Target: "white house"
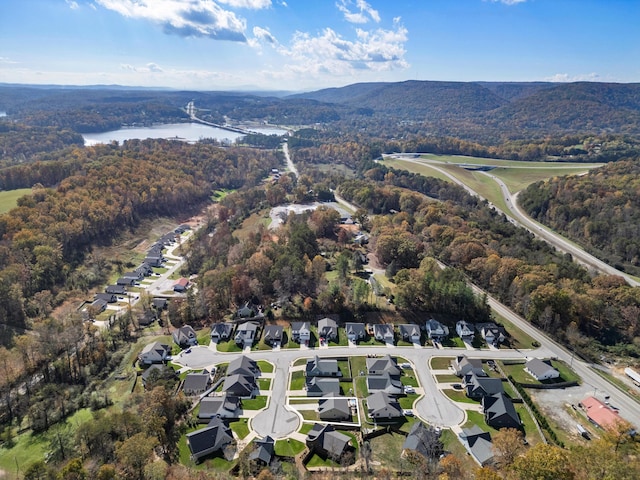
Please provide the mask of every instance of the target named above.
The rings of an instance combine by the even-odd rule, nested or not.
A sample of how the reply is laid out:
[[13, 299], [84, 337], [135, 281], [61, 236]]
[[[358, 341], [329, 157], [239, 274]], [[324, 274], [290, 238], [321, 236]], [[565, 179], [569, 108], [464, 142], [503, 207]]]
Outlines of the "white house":
[[304, 344], [308, 343], [311, 337], [311, 330], [309, 322], [292, 322], [291, 325], [292, 340], [298, 343]]
[[471, 342], [475, 336], [474, 332], [474, 328], [473, 324], [471, 324], [463, 320], [456, 322], [456, 332], [460, 338], [466, 341]]
[[169, 355], [171, 351], [171, 346], [157, 342], [153, 342], [153, 343], [146, 345], [138, 356], [139, 362], [146, 365], [150, 365], [156, 363], [162, 363], [166, 360]]
[[536, 380], [541, 381], [551, 379], [560, 378], [560, 372], [547, 363], [537, 358], [533, 358], [525, 364], [525, 371], [535, 378]]

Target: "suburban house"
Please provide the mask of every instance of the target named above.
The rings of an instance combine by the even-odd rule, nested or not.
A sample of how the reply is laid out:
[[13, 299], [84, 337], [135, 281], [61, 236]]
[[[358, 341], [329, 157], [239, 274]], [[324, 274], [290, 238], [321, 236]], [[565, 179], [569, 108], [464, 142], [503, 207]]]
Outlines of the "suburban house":
[[291, 322], [291, 328], [292, 340], [298, 343], [305, 344], [309, 343], [311, 336], [311, 328], [309, 322]]
[[170, 354], [172, 348], [168, 345], [157, 342], [153, 342], [153, 343], [146, 345], [138, 356], [139, 362], [146, 365], [150, 365], [156, 363], [162, 363], [167, 360], [167, 358]]
[[191, 453], [191, 458], [195, 463], [201, 458], [215, 452], [221, 452], [229, 445], [233, 442], [233, 438], [231, 430], [224, 423], [220, 418], [212, 418], [207, 427], [193, 432], [186, 435], [186, 441]]
[[399, 376], [401, 373], [401, 369], [398, 367], [396, 359], [387, 354], [382, 357], [368, 358], [366, 359], [366, 363], [367, 373], [370, 375], [381, 375], [387, 373], [391, 375], [395, 375]]
[[518, 414], [511, 399], [503, 392], [482, 397], [482, 407], [487, 425], [497, 429], [504, 428], [521, 428], [522, 425]]
[[327, 359], [319, 358], [317, 355], [311, 359], [307, 360], [305, 374], [308, 377], [339, 377], [343, 375], [340, 370], [336, 359]]
[[470, 398], [481, 400], [482, 397], [499, 393], [503, 393], [504, 389], [500, 378], [496, 378], [480, 377], [473, 373], [469, 373], [463, 377], [463, 385], [466, 395]]
[[248, 347], [252, 346], [258, 335], [259, 323], [250, 321], [242, 324], [237, 327], [234, 339], [236, 344], [241, 346]]
[[269, 465], [275, 453], [275, 443], [274, 439], [267, 435], [264, 439], [254, 441], [255, 445], [255, 449], [249, 454], [249, 460], [265, 466]]
[[135, 272], [140, 274], [144, 277], [150, 276], [153, 272], [152, 268], [149, 264], [145, 262], [146, 263], [142, 263], [139, 267], [135, 269]]
[[126, 290], [123, 285], [110, 285], [105, 288], [105, 293], [110, 294], [120, 295], [124, 295], [126, 294]]
[[493, 446], [490, 433], [484, 431], [476, 425], [467, 429], [463, 429], [459, 436], [464, 446], [474, 459], [482, 466], [489, 464], [493, 461]]
[[230, 361], [226, 372], [227, 376], [234, 375], [242, 375], [250, 377], [257, 377], [261, 373], [256, 361], [249, 358], [243, 355]]
[[425, 425], [422, 421], [416, 421], [411, 428], [403, 444], [402, 450], [404, 455], [407, 450], [417, 452], [427, 459], [438, 458], [442, 451], [442, 445], [440, 441], [440, 434], [434, 427]]
[[350, 447], [351, 437], [337, 431], [330, 425], [315, 424], [308, 434], [306, 442], [308, 448], [320, 456], [326, 458], [339, 459]]
[[366, 377], [368, 392], [373, 393], [381, 391], [391, 395], [401, 395], [403, 392], [403, 387], [399, 376], [389, 374], [385, 372], [385, 373], [378, 375], [370, 375]]
[[394, 326], [391, 324], [376, 324], [373, 326], [374, 332], [374, 336], [376, 340], [385, 342], [386, 343], [394, 343]]
[[161, 267], [163, 263], [164, 259], [164, 257], [160, 254], [152, 255], [154, 254], [149, 254], [144, 258], [143, 262], [151, 267]]
[[375, 420], [388, 420], [403, 417], [403, 412], [398, 401], [393, 397], [381, 391], [379, 391], [370, 395], [366, 398], [367, 410], [369, 417]]
[[190, 396], [199, 395], [205, 392], [209, 388], [211, 380], [211, 376], [207, 373], [190, 373], [185, 376], [183, 384], [182, 389], [185, 395]]
[[117, 295], [115, 294], [103, 293], [98, 293], [94, 295], [94, 300], [102, 300], [108, 303], [113, 303], [117, 302]]
[[156, 297], [152, 299], [152, 301], [151, 305], [158, 310], [162, 310], [166, 309], [168, 305], [168, 301], [166, 298]]
[[482, 361], [481, 359], [470, 359], [464, 355], [460, 355], [455, 358], [452, 362], [452, 367], [456, 375], [463, 377], [469, 373], [473, 373], [478, 376], [487, 376], [486, 372], [483, 370]]
[[268, 345], [273, 346], [280, 345], [283, 339], [283, 327], [279, 325], [268, 325], [264, 327], [263, 338], [264, 343]]
[[255, 378], [252, 376], [235, 374], [225, 377], [222, 390], [227, 393], [242, 398], [253, 397], [254, 393], [257, 389]]
[[409, 342], [416, 343], [420, 343], [421, 338], [421, 334], [420, 327], [414, 324], [400, 324], [399, 327], [399, 331], [401, 336], [404, 341]]
[[230, 339], [234, 328], [234, 324], [230, 322], [222, 322], [218, 323], [212, 324], [211, 329], [211, 339], [219, 341], [226, 340]]
[[307, 396], [310, 397], [321, 397], [325, 396], [330, 397], [335, 397], [340, 396], [340, 386], [338, 378], [322, 377], [312, 377], [307, 380], [306, 386]]
[[198, 415], [198, 419], [208, 419], [216, 417], [223, 418], [238, 418], [239, 414], [238, 410], [241, 405], [241, 401], [239, 397], [226, 393], [220, 396], [205, 397], [201, 400]]
[[540, 381], [558, 378], [560, 377], [559, 371], [552, 367], [548, 361], [544, 361], [537, 358], [533, 358], [526, 362], [524, 370], [533, 377], [537, 380]]
[[338, 339], [338, 326], [336, 321], [330, 318], [323, 318], [318, 321], [318, 334], [320, 338], [328, 342], [333, 341]]
[[474, 330], [475, 330], [473, 325], [463, 320], [456, 322], [456, 333], [463, 341], [468, 342], [472, 342], [475, 336]]
[[144, 279], [144, 274], [140, 272], [136, 271], [128, 271], [130, 272], [126, 272], [121, 276], [124, 278], [131, 278], [135, 280], [135, 282], [138, 282]]
[[133, 286], [136, 282], [137, 281], [133, 278], [127, 277], [121, 277], [117, 279], [116, 284], [120, 286]]
[[347, 339], [355, 343], [356, 343], [360, 340], [363, 340], [366, 336], [366, 331], [364, 323], [353, 323], [349, 322], [345, 324], [345, 330]]
[[496, 346], [505, 341], [506, 337], [506, 332], [503, 327], [499, 327], [494, 323], [490, 322], [488, 323], [477, 324], [476, 328], [478, 332], [488, 345], [494, 345]]
[[616, 424], [623, 421], [619, 416], [617, 411], [614, 410], [596, 398], [592, 396], [581, 401], [580, 404], [588, 418], [595, 425], [603, 429], [610, 429], [615, 428]]
[[186, 278], [180, 278], [179, 280], [175, 282], [173, 286], [173, 290], [178, 293], [185, 292], [190, 284], [189, 280]]
[[324, 421], [331, 421], [335, 422], [346, 421], [351, 421], [351, 409], [348, 400], [345, 398], [328, 398], [319, 400], [319, 407], [318, 414], [320, 419]]
[[198, 344], [197, 340], [197, 336], [195, 330], [189, 325], [185, 325], [173, 331], [172, 335], [174, 342], [182, 348], [193, 346]]
[[246, 302], [243, 307], [241, 307], [236, 313], [237, 318], [246, 319], [252, 318], [256, 316], [257, 312], [253, 305], [248, 302]]
[[96, 298], [90, 305], [90, 306], [94, 311], [96, 313], [100, 313], [107, 309], [107, 304], [108, 304], [106, 300], [100, 298]]
[[428, 337], [430, 339], [437, 342], [441, 342], [447, 338], [449, 334], [449, 328], [441, 323], [434, 319], [430, 319], [426, 322], [425, 326]]

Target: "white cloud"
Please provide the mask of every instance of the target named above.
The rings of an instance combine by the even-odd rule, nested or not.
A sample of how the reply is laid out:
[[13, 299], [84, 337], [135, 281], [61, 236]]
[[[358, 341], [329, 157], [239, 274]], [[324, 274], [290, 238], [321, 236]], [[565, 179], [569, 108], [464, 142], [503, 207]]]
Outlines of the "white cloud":
[[19, 62], [13, 61], [7, 57], [0, 57], [0, 64], [16, 64]]
[[232, 8], [237, 8], [256, 9], [254, 10], [267, 8], [271, 6], [271, 0], [218, 0], [218, 2], [227, 5]]
[[[374, 9], [364, 0], [355, 0], [355, 2], [351, 0], [340, 0], [336, 3], [336, 7], [343, 13], [346, 20], [351, 23], [364, 24], [371, 20], [375, 21], [376, 23], [380, 23], [380, 16], [378, 11]], [[348, 8], [355, 3], [356, 8], [360, 11], [352, 11]]]
[[[246, 21], [239, 17], [233, 12], [224, 9], [212, 0], [95, 0], [101, 5], [126, 17], [144, 19], [161, 25], [167, 33], [188, 37], [206, 37], [218, 40], [224, 40], [246, 42], [245, 32], [246, 28]], [[224, 0], [230, 3], [259, 4], [265, 3], [265, 0]]]
[[66, 4], [73, 10], [78, 9], [79, 7], [78, 3], [76, 1], [72, 0], [65, 0]]
[[136, 67], [130, 64], [121, 64], [120, 67], [123, 70], [129, 71], [137, 73], [162, 73], [165, 71], [155, 63], [151, 62], [141, 67]]
[[596, 81], [602, 81], [601, 76], [593, 71], [592, 73], [584, 74], [571, 75], [566, 73], [558, 73], [552, 76], [544, 78], [545, 81], [554, 82], [567, 82]]

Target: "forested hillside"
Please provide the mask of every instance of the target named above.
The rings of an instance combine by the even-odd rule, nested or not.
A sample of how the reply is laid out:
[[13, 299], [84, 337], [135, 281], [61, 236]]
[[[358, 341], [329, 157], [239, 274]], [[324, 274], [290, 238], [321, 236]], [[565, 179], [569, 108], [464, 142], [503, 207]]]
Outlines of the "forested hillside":
[[519, 197], [521, 204], [532, 217], [571, 238], [602, 259], [615, 266], [636, 275], [640, 274], [640, 159], [616, 162], [578, 177], [558, 177], [545, 182], [537, 182], [521, 193]]

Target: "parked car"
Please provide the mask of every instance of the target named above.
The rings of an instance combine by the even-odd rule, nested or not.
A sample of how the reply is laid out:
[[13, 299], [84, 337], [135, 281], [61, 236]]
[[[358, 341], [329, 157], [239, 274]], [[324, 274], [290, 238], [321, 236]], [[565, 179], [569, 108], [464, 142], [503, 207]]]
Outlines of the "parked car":
[[412, 410], [408, 409], [407, 410], [403, 410], [403, 412], [402, 412], [404, 416], [414, 416], [414, 414]]
[[403, 389], [405, 394], [411, 394], [415, 393], [415, 388], [412, 386], [407, 386], [409, 385], [403, 387], [405, 388]]

